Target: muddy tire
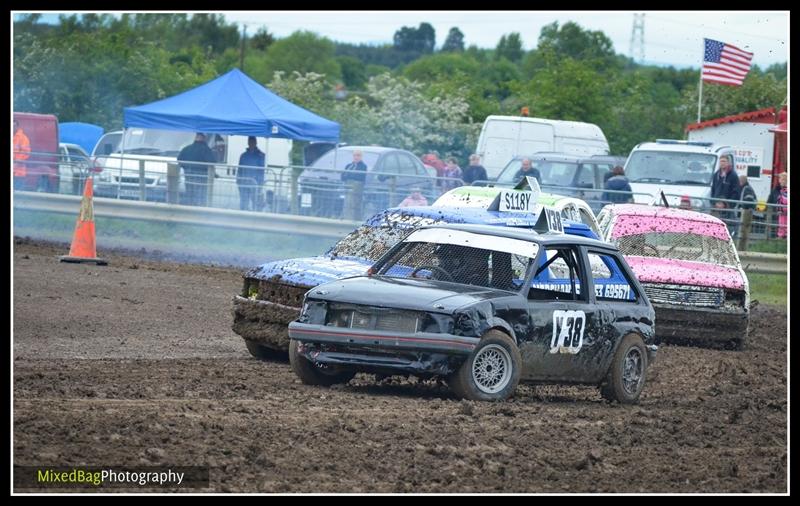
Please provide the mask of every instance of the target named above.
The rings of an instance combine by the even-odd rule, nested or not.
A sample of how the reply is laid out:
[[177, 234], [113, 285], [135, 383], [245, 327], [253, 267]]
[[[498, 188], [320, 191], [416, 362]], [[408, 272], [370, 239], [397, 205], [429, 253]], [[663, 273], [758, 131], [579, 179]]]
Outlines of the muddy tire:
[[245, 344], [250, 354], [255, 358], [261, 360], [265, 360], [286, 359], [286, 352], [276, 350], [254, 341], [248, 339], [244, 339]]
[[448, 378], [448, 383], [453, 392], [458, 396], [464, 399], [480, 401], [496, 401], [505, 400], [513, 394], [520, 380], [522, 362], [520, 353], [516, 345], [508, 335], [496, 330], [490, 330], [483, 337], [477, 346], [456, 372]]
[[355, 376], [355, 372], [321, 368], [308, 360], [297, 351], [298, 341], [294, 340], [290, 340], [289, 349], [289, 359], [291, 367], [304, 384], [311, 385], [328, 386], [346, 383]]
[[647, 366], [647, 351], [641, 337], [635, 334], [629, 334], [624, 337], [615, 354], [604, 383], [600, 386], [600, 392], [603, 398], [610, 401], [616, 401], [622, 404], [636, 404], [645, 384], [645, 377]]

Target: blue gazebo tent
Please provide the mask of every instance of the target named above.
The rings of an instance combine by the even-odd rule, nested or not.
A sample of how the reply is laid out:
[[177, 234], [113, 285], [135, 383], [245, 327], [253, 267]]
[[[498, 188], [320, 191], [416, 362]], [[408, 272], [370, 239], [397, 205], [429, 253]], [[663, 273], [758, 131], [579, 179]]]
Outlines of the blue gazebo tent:
[[124, 108], [124, 128], [134, 127], [166, 130], [199, 131], [235, 135], [282, 138], [311, 141], [337, 141], [340, 133], [340, 124], [321, 117], [278, 96], [237, 69], [233, 70], [209, 82], [175, 96], [140, 106]]

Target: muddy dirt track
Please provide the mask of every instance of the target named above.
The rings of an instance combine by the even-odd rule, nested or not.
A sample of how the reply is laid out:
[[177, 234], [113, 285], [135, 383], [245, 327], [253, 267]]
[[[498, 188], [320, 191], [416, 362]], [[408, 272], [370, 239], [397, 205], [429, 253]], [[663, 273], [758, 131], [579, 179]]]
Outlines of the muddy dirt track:
[[108, 267], [57, 263], [65, 248], [17, 240], [14, 246], [13, 284], [14, 376], [14, 465], [81, 466], [210, 465], [211, 491], [271, 492], [787, 492], [787, 441], [786, 308], [758, 306], [753, 313], [751, 338], [744, 352], [662, 345], [638, 407], [605, 404], [594, 387], [521, 386], [512, 401], [496, 404], [458, 401], [441, 384], [403, 380], [376, 382], [371, 376], [359, 375], [350, 384], [329, 389], [301, 385], [285, 361], [261, 362], [250, 357], [241, 339], [231, 331], [231, 296], [241, 288], [240, 270], [153, 262], [133, 257], [110, 255]]

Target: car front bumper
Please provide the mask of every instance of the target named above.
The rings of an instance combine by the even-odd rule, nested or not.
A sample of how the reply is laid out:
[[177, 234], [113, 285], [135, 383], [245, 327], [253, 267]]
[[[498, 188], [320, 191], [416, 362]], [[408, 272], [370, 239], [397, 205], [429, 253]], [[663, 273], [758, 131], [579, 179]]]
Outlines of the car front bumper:
[[653, 303], [656, 315], [655, 326], [656, 335], [663, 340], [683, 339], [700, 341], [707, 340], [719, 341], [742, 340], [746, 338], [749, 322], [749, 313], [746, 309], [730, 310], [707, 308], [701, 308]]
[[233, 310], [234, 322], [231, 330], [246, 339], [279, 351], [288, 351], [289, 341], [287, 330], [289, 323], [297, 319], [300, 314], [301, 308], [284, 305], [268, 301], [251, 299], [236, 295], [233, 299]]
[[321, 364], [344, 366], [367, 372], [398, 374], [445, 375], [454, 372], [459, 364], [472, 352], [479, 342], [478, 338], [436, 333], [401, 333], [336, 327], [292, 322], [289, 326], [289, 337], [302, 343], [301, 352], [309, 361]]

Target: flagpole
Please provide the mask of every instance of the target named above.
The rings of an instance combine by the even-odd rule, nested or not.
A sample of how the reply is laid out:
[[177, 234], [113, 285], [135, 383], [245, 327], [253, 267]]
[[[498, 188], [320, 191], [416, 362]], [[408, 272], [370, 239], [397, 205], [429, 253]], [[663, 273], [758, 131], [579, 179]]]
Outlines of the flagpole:
[[701, 119], [701, 113], [702, 95], [703, 89], [702, 68], [701, 70], [699, 86], [699, 95], [698, 104], [697, 119], [697, 123], [700, 123]]
[[705, 61], [705, 48], [706, 40], [704, 37], [703, 42], [703, 59], [701, 62], [700, 76], [699, 85], [698, 110], [697, 115], [697, 123], [700, 123], [701, 119], [702, 94], [703, 86], [703, 69]]

